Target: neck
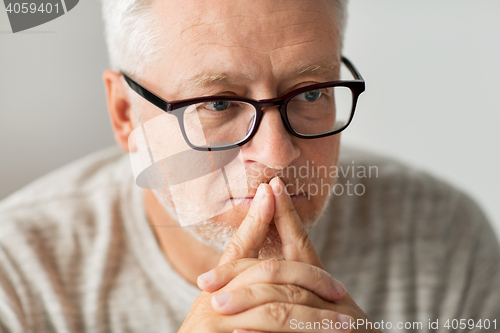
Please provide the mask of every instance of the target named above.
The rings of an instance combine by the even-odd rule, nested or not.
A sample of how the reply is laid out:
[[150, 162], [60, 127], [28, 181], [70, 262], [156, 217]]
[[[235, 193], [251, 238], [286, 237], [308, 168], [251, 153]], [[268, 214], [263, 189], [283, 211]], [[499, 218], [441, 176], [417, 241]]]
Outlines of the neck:
[[196, 285], [197, 277], [217, 266], [221, 256], [220, 252], [198, 241], [186, 230], [179, 226], [178, 222], [172, 219], [150, 190], [145, 190], [144, 195], [144, 200], [147, 216], [156, 236], [158, 242], [166, 258], [175, 270], [191, 284]]

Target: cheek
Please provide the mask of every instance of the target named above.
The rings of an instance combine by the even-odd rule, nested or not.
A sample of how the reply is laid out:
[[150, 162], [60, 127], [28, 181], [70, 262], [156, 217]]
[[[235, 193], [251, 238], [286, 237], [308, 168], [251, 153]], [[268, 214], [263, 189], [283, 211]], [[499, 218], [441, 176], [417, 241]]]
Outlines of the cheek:
[[134, 127], [140, 126], [141, 124], [146, 122], [157, 117], [165, 114], [165, 112], [148, 102], [144, 103], [142, 100], [138, 102], [134, 103], [133, 111], [132, 112], [133, 116], [132, 118], [134, 122]]
[[303, 162], [309, 161], [309, 164], [312, 164], [313, 160], [315, 166], [324, 166], [328, 168], [332, 166], [336, 166], [338, 162], [338, 158], [340, 141], [340, 134], [336, 135], [318, 139], [305, 140], [301, 140], [296, 144], [299, 148], [301, 153], [300, 157]]
[[332, 168], [337, 166], [340, 140], [340, 135], [336, 135], [319, 139], [305, 140], [301, 143], [301, 165], [308, 165], [310, 169], [308, 174], [312, 176], [310, 182], [312, 183], [306, 207], [304, 207], [305, 211], [315, 212], [321, 209], [327, 199], [336, 180], [335, 175], [337, 174], [331, 172]]

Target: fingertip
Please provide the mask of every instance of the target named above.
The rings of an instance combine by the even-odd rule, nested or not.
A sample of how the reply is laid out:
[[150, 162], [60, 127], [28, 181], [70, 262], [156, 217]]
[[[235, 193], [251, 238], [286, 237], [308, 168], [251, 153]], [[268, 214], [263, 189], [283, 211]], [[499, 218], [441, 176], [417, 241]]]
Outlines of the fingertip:
[[258, 207], [259, 213], [264, 221], [270, 220], [274, 212], [274, 201], [271, 196], [273, 192], [271, 188], [268, 184], [263, 183], [259, 185], [256, 193], [255, 200], [254, 200]]
[[276, 176], [271, 180], [269, 184], [271, 187], [274, 194], [274, 195], [278, 195], [281, 194], [282, 190], [282, 182], [280, 178]]
[[226, 309], [228, 304], [229, 304], [232, 297], [232, 293], [230, 292], [224, 292], [226, 293], [221, 293], [213, 295], [211, 301], [212, 306], [216, 311], [221, 312], [229, 312], [227, 311], [231, 309]]
[[215, 275], [214, 269], [200, 275], [197, 279], [197, 284], [200, 289], [206, 291], [209, 289], [210, 284], [214, 281]]
[[271, 180], [270, 185], [272, 189], [275, 198], [279, 201], [280, 201], [287, 197], [290, 198], [288, 194], [284, 183], [283, 182], [279, 177], [276, 177]]
[[258, 186], [257, 191], [255, 196], [255, 200], [256, 199], [260, 201], [266, 198], [267, 194], [268, 196], [267, 190], [265, 186], [267, 184], [262, 183]]
[[336, 295], [337, 300], [344, 298], [347, 293], [347, 291], [344, 285], [339, 281], [335, 279], [334, 280], [334, 288]]
[[342, 299], [347, 295], [347, 291], [344, 285], [339, 281], [335, 279], [329, 274], [328, 274], [330, 277], [332, 285], [331, 284], [330, 293], [328, 300], [333, 301], [338, 301]]
[[351, 323], [355, 321], [354, 320], [353, 317], [340, 313], [337, 315], [337, 319], [340, 324], [341, 329], [337, 330], [339, 332], [343, 333], [347, 333], [351, 332]]
[[269, 184], [263, 183], [258, 187], [262, 187], [262, 191], [265, 193], [266, 197], [270, 197], [273, 195], [273, 191], [272, 187]]

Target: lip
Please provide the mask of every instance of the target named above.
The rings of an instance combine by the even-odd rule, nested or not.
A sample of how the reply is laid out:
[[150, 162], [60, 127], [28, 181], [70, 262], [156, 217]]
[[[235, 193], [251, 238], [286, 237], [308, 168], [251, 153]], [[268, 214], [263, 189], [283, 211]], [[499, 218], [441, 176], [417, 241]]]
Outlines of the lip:
[[[245, 205], [250, 206], [253, 201], [254, 197], [255, 196], [247, 196], [249, 197], [233, 198], [228, 199], [235, 205]], [[290, 195], [290, 197], [292, 201], [294, 204], [303, 198], [307, 198], [305, 194], [299, 194], [297, 195]]]

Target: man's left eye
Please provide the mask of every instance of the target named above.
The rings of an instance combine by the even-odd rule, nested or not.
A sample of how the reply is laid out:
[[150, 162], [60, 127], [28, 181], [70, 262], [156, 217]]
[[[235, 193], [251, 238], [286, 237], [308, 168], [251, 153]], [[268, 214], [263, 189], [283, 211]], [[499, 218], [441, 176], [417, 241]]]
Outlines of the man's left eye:
[[315, 91], [309, 91], [301, 94], [297, 96], [298, 99], [304, 101], [313, 102], [317, 100], [321, 97], [322, 93], [322, 92], [318, 90], [313, 90]]

